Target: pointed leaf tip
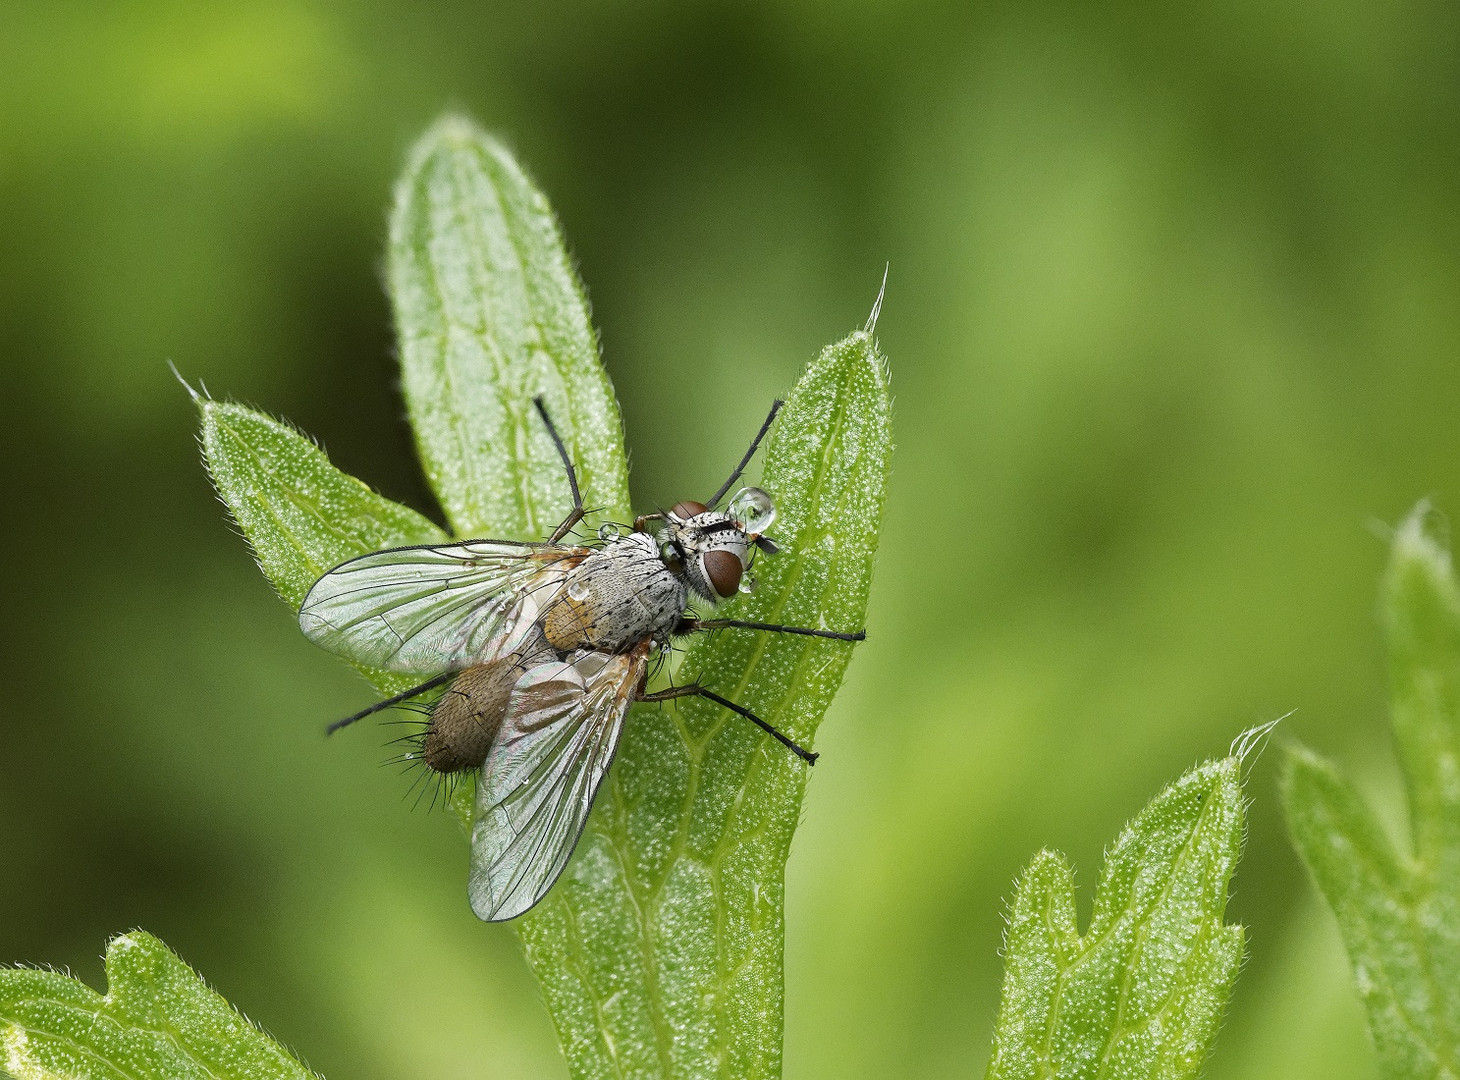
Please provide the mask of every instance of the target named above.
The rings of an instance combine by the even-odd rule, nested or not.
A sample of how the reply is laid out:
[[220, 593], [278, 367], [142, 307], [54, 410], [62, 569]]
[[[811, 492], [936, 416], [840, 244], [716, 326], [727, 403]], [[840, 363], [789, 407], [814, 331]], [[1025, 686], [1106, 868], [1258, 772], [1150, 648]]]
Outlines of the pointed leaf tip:
[[1089, 931], [1080, 936], [1076, 925], [1073, 875], [1065, 858], [1051, 851], [1040, 852], [1018, 880], [1005, 941], [1005, 978], [988, 1080], [1098, 1076], [1118, 1080], [1178, 1080], [1196, 1075], [1209, 1053], [1241, 962], [1242, 928], [1223, 922], [1228, 886], [1240, 852], [1243, 808], [1239, 758], [1231, 757], [1195, 768], [1153, 799], [1122, 832], [1107, 854]]
[[250, 543], [262, 569], [283, 598], [296, 610], [316, 578], [344, 559], [389, 546], [432, 542], [444, 538], [442, 532], [423, 516], [376, 493], [360, 481], [334, 468], [322, 448], [287, 424], [240, 404], [205, 400], [200, 402], [202, 443], [206, 463], [219, 495]]
[[863, 332], [870, 336], [875, 335], [876, 326], [880, 315], [886, 291], [888, 276], [890, 269], [890, 261], [884, 266], [884, 272], [877, 296], [868, 318], [864, 326]]
[[[259, 566], [282, 598], [296, 611], [311, 586], [327, 570], [349, 558], [382, 548], [443, 540], [446, 535], [425, 517], [372, 491], [367, 485], [333, 467], [322, 448], [287, 424], [240, 404], [204, 399], [199, 402], [201, 420], [200, 438], [207, 468], [221, 500], [248, 541]], [[411, 677], [366, 671], [366, 676], [387, 694], [406, 689]]]
[[168, 369], [183, 388], [195, 404], [201, 405], [207, 397], [205, 386], [201, 393], [192, 387], [180, 373], [175, 364], [170, 359], [166, 361]]
[[1246, 763], [1248, 758], [1254, 754], [1253, 761], [1260, 757], [1268, 742], [1268, 738], [1278, 725], [1293, 715], [1296, 710], [1290, 711], [1270, 721], [1253, 726], [1240, 734], [1231, 744], [1230, 755]]

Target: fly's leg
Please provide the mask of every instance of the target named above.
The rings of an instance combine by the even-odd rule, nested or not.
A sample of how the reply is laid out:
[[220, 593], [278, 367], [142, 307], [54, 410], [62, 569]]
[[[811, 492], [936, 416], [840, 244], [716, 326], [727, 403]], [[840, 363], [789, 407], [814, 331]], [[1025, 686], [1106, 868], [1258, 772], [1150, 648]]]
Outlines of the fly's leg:
[[687, 617], [681, 619], [674, 630], [676, 634], [686, 634], [691, 632], [731, 628], [739, 628], [856, 642], [865, 640], [866, 634], [865, 629], [849, 633], [727, 619], [706, 620]]
[[778, 740], [809, 765], [814, 765], [819, 755], [805, 749], [752, 712], [698, 685], [692, 684], [672, 688], [649, 694], [640, 693], [636, 700], [646, 702], [659, 702], [681, 697], [700, 696], [712, 701], [751, 721]]
[[447, 671], [419, 685], [376, 703], [348, 717], [333, 723], [326, 729], [326, 734], [331, 734], [361, 719], [383, 710], [397, 705], [441, 685], [454, 677], [458, 672]]
[[569, 485], [573, 502], [573, 508], [561, 524], [557, 527], [549, 538], [548, 543], [556, 544], [584, 517], [585, 511], [577, 480], [576, 473], [565, 446], [546, 409], [542, 396], [534, 397], [534, 403], [551, 437], [566, 470]]

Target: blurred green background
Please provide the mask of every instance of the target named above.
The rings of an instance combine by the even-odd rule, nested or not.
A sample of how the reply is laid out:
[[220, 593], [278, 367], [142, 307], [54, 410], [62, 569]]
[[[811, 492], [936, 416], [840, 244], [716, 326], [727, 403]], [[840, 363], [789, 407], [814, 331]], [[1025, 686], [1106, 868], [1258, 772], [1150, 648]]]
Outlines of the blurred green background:
[[[4, 441], [4, 697], [0, 757], [0, 959], [64, 965], [99, 985], [104, 938], [137, 925], [157, 933], [258, 1021], [334, 1078], [562, 1076], [553, 1034], [509, 928], [479, 925], [465, 905], [465, 845], [453, 820], [405, 805], [376, 728], [326, 742], [320, 725], [370, 700], [365, 684], [302, 639], [226, 523], [197, 459], [192, 408], [164, 366], [292, 420], [322, 440], [340, 466], [433, 515], [397, 397], [380, 269], [389, 189], [412, 139], [446, 107], [463, 108], [512, 144], [556, 205], [586, 281], [628, 427], [636, 501], [647, 506], [712, 489], [765, 411], [821, 346], [862, 323], [891, 261], [879, 336], [893, 366], [899, 443], [868, 641], [829, 719], [788, 877], [787, 1077], [981, 1076], [999, 986], [1002, 907], [1018, 869], [1045, 844], [1075, 859], [1088, 907], [1102, 847], [1157, 788], [1252, 724], [1297, 708], [1283, 729], [1340, 759], [1402, 829], [1402, 798], [1383, 723], [1385, 666], [1373, 608], [1386, 528], [1423, 495], [1460, 515], [1460, 9], [1448, 4], [1208, 0], [1194, 4], [673, 0], [552, 4], [176, 3], [69, 5], [9, 0], [0, 16], [0, 436]], [[1229, 911], [1250, 928], [1250, 955], [1208, 1074], [1214, 1078], [1375, 1076], [1337, 936], [1285, 840], [1269, 754], [1253, 771], [1249, 844]]]

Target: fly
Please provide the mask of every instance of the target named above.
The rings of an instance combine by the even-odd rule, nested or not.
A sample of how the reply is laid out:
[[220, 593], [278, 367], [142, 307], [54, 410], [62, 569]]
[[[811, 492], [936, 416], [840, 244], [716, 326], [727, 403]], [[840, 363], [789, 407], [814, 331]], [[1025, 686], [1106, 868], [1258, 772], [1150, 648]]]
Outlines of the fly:
[[605, 525], [595, 546], [560, 543], [585, 514], [573, 463], [539, 396], [534, 402], [566, 470], [573, 509], [545, 543], [487, 540], [386, 549], [346, 561], [318, 579], [298, 613], [301, 629], [311, 641], [358, 664], [396, 672], [437, 675], [330, 726], [330, 732], [446, 684], [447, 690], [431, 707], [419, 754], [425, 765], [443, 775], [478, 770], [469, 888], [472, 910], [486, 922], [515, 918], [539, 902], [564, 871], [615, 753], [628, 709], [634, 703], [701, 695], [758, 725], [809, 765], [817, 757], [750, 711], [695, 683], [647, 693], [650, 660], [679, 636], [699, 631], [738, 628], [849, 641], [864, 640], [865, 631], [847, 633], [725, 619], [699, 619], [687, 608], [692, 597], [713, 605], [747, 588], [752, 551], [776, 552], [765, 532], [776, 516], [772, 499], [758, 487], [741, 488], [723, 511], [714, 509], [748, 465], [783, 403], [777, 400], [737, 468], [708, 502], [682, 501], [668, 511], [639, 516], [626, 534]]

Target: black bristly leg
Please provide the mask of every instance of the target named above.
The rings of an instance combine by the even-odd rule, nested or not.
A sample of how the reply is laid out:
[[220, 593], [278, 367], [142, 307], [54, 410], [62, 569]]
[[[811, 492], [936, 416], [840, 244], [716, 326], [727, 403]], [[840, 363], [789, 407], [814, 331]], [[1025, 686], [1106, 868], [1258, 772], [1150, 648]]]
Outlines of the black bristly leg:
[[866, 639], [866, 630], [851, 632], [836, 632], [823, 630], [727, 619], [713, 620], [703, 620], [692, 618], [683, 618], [675, 628], [675, 634], [685, 634], [693, 632], [731, 628], [739, 628], [798, 635], [844, 641], [858, 642]]
[[376, 703], [348, 717], [333, 723], [326, 729], [326, 735], [332, 734], [345, 727], [376, 712], [398, 705], [405, 701], [428, 691], [452, 679], [458, 673], [454, 671], [447, 671], [419, 685]]
[[557, 544], [584, 517], [585, 511], [577, 480], [576, 473], [565, 446], [547, 412], [542, 396], [540, 395], [532, 399], [555, 445], [566, 471], [573, 501], [573, 509], [547, 540], [549, 544]]
[[680, 697], [699, 696], [710, 700], [751, 721], [775, 738], [810, 765], [814, 765], [819, 755], [814, 752], [808, 751], [752, 712], [698, 685], [690, 685], [675, 687], [649, 694], [640, 693], [636, 700], [650, 703], [665, 701]]
[[784, 403], [781, 399], [775, 399], [767, 417], [742, 459], [730, 476], [711, 498], [705, 504], [714, 507], [740, 476], [752, 458]]

